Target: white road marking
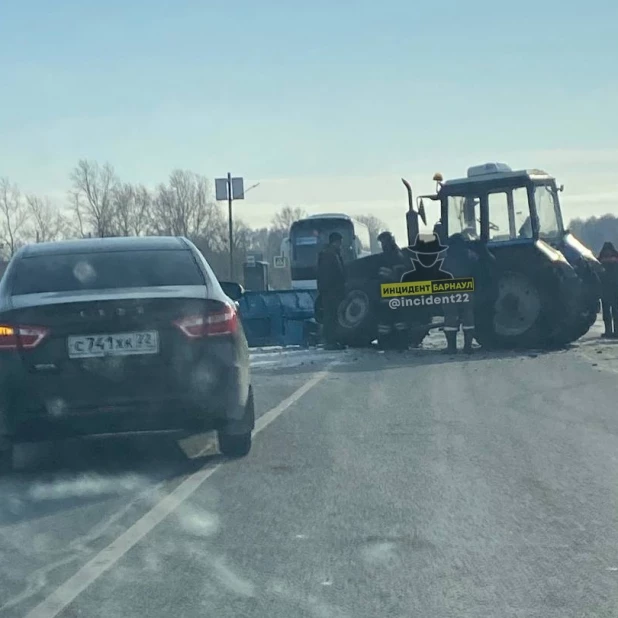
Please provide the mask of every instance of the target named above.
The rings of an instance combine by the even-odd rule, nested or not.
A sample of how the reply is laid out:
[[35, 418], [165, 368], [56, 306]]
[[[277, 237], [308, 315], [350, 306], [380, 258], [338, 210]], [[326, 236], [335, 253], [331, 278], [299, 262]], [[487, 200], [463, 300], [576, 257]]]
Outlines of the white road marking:
[[[27, 614], [25, 618], [54, 618], [62, 611], [133, 547], [194, 493], [200, 486], [220, 468], [222, 464], [211, 466], [207, 465], [191, 475], [129, 528], [95, 556], [37, 606]], [[254, 435], [262, 431], [302, 397], [306, 393], [324, 379], [333, 363], [329, 363], [324, 370], [320, 371], [288, 397], [256, 420]]]

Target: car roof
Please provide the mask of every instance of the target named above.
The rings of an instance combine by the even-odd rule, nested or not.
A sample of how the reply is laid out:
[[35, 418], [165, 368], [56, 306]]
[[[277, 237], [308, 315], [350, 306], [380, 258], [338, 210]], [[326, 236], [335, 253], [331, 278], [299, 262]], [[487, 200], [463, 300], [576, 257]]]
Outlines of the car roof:
[[19, 251], [20, 256], [24, 258], [43, 255], [61, 255], [81, 253], [108, 252], [119, 251], [168, 250], [189, 249], [183, 237], [167, 236], [144, 236], [142, 237], [120, 237], [75, 239], [71, 240], [28, 244]]

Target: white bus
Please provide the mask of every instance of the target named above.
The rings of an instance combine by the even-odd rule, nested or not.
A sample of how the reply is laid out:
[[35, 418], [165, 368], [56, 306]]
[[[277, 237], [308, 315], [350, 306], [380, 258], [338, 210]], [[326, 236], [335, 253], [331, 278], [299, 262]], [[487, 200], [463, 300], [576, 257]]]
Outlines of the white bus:
[[294, 222], [290, 229], [289, 237], [282, 242], [282, 254], [286, 257], [291, 269], [292, 288], [297, 289], [317, 289], [317, 265], [318, 255], [328, 242], [329, 235], [333, 232], [338, 232], [343, 236], [342, 255], [345, 263], [371, 254], [371, 240], [368, 227], [362, 223], [345, 214], [331, 213], [310, 216]]

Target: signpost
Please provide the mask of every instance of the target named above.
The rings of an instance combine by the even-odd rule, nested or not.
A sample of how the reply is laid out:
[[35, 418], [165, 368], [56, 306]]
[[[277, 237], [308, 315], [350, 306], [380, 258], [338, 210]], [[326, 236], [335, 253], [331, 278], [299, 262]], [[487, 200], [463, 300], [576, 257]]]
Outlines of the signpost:
[[[244, 180], [241, 176], [232, 178], [231, 173], [228, 172], [227, 177], [215, 179], [215, 193], [217, 201], [228, 201], [228, 232], [230, 268], [230, 280], [232, 280], [234, 272], [233, 243], [233, 229], [232, 206], [233, 200], [245, 199]], [[247, 189], [248, 191], [258, 186], [259, 182]]]
[[244, 182], [242, 177], [233, 178], [228, 171], [227, 178], [220, 178], [215, 180], [216, 201], [228, 201], [228, 234], [229, 248], [230, 270], [230, 279], [233, 279], [233, 267], [234, 263], [233, 258], [233, 230], [232, 203], [234, 199], [244, 199]]
[[286, 267], [286, 260], [285, 256], [274, 256], [273, 261], [273, 267], [278, 269], [282, 269]]

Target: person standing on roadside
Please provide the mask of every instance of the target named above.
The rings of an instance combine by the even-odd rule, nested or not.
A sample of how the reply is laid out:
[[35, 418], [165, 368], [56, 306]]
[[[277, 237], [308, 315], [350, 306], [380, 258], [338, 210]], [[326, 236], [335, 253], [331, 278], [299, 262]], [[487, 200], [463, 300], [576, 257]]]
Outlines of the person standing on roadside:
[[602, 309], [605, 331], [602, 336], [608, 338], [614, 338], [618, 337], [618, 253], [612, 242], [605, 242], [599, 254], [598, 259], [602, 264], [604, 271], [601, 279], [602, 287]]
[[[472, 346], [474, 335], [475, 322], [474, 317], [474, 294], [470, 292], [460, 296], [466, 297], [466, 302], [444, 304], [444, 332], [447, 342], [446, 354], [454, 354], [457, 350], [457, 334], [461, 325], [464, 337], [464, 353], [471, 354], [473, 350]], [[478, 271], [479, 258], [469, 247], [462, 233], [455, 233], [449, 237], [448, 242], [449, 248], [444, 261], [444, 268], [450, 272], [455, 279], [466, 278], [474, 278]]]
[[[408, 338], [406, 332], [407, 325], [403, 317], [403, 312], [389, 308], [388, 299], [381, 299], [378, 317], [378, 347], [382, 349], [406, 349], [408, 345]], [[409, 263], [398, 245], [392, 233], [384, 230], [377, 238], [381, 246], [383, 259], [378, 272], [381, 283], [390, 283], [399, 282], [402, 275]]]
[[383, 231], [378, 235], [377, 240], [380, 244], [383, 253], [387, 255], [391, 255], [398, 259], [403, 260], [403, 255], [392, 233], [388, 231]]
[[338, 349], [342, 347], [337, 340], [338, 308], [345, 295], [345, 268], [341, 252], [343, 237], [339, 232], [334, 232], [329, 235], [328, 245], [319, 253], [317, 269], [317, 282], [318, 292], [321, 298], [323, 311], [323, 334], [327, 349]]

